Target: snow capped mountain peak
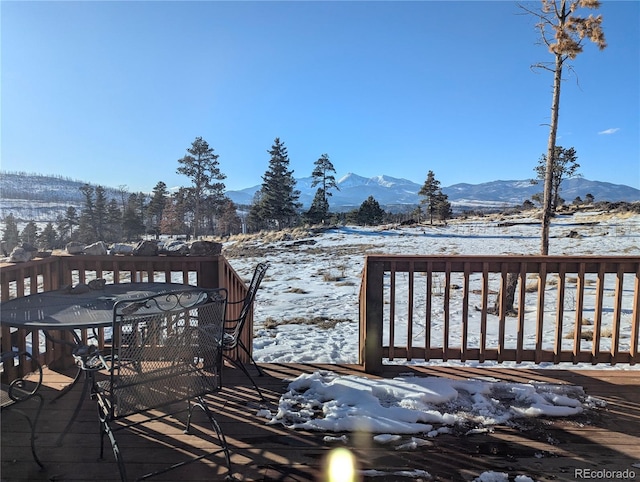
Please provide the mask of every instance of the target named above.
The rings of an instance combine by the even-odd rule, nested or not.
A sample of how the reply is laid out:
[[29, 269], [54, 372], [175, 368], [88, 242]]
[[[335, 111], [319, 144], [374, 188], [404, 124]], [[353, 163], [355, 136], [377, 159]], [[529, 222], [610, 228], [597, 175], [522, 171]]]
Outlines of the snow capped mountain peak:
[[365, 185], [368, 179], [353, 173], [348, 173], [337, 181], [337, 183], [341, 188], [343, 187], [347, 188], [357, 186]]
[[368, 178], [352, 173], [349, 173], [342, 177], [337, 183], [340, 188], [344, 187], [349, 188], [360, 186], [377, 186], [389, 188], [398, 187], [396, 186], [409, 184], [416, 185], [413, 182], [405, 179], [400, 179], [384, 175], [379, 175]]

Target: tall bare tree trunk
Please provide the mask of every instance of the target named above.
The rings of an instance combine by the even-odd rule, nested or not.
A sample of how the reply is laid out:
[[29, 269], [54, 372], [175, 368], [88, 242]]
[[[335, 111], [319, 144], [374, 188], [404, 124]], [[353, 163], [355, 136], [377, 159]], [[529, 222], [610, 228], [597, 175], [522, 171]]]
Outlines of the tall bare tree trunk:
[[544, 185], [544, 197], [542, 219], [541, 250], [541, 255], [548, 255], [549, 249], [549, 236], [550, 220], [553, 214], [552, 210], [553, 204], [553, 177], [555, 158], [555, 148], [557, 133], [558, 122], [563, 60], [562, 55], [556, 53], [555, 60], [554, 81], [551, 114], [551, 120], [547, 151], [547, 158]]

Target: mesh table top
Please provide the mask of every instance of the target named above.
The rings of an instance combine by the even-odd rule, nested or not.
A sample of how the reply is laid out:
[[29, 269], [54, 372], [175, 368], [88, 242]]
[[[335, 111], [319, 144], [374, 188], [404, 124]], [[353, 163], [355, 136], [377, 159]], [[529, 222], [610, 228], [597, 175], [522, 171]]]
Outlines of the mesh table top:
[[153, 295], [198, 288], [192, 286], [172, 283], [132, 283], [106, 284], [103, 289], [91, 290], [84, 293], [76, 294], [65, 291], [48, 291], [13, 299], [0, 303], [0, 324], [17, 328], [37, 328], [51, 330], [58, 330], [93, 328], [111, 325], [113, 318], [113, 307], [115, 302], [124, 299], [133, 299], [142, 298]]

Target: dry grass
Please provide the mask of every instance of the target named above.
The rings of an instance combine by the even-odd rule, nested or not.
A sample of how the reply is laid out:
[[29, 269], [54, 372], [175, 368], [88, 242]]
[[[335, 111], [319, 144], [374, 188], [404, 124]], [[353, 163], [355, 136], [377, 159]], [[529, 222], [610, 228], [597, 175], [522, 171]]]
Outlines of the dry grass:
[[536, 292], [537, 292], [538, 288], [538, 281], [534, 281], [536, 282], [528, 283], [525, 288], [525, 292], [529, 293]]
[[289, 293], [300, 294], [308, 294], [309, 292], [301, 288], [293, 287], [288, 288], [285, 292]]
[[263, 324], [265, 329], [274, 329], [281, 325], [293, 324], [298, 325], [310, 325], [325, 329], [330, 329], [335, 327], [338, 323], [345, 322], [352, 322], [353, 320], [342, 318], [332, 318], [321, 316], [311, 318], [297, 317], [292, 318], [277, 320], [272, 317], [268, 317]]
[[337, 273], [333, 270], [329, 271], [324, 271], [318, 272], [322, 277], [323, 281], [328, 282], [341, 282], [345, 280], [347, 267], [345, 265], [341, 265], [336, 267]]
[[[594, 333], [593, 330], [585, 330], [580, 332], [580, 339], [588, 341], [593, 341], [594, 337]], [[611, 327], [603, 327], [600, 331], [600, 338], [612, 338], [612, 331]], [[564, 334], [564, 339], [573, 339], [575, 335], [575, 332], [571, 333]], [[589, 325], [593, 323], [588, 320], [584, 320], [583, 318], [582, 323], [584, 325]]]

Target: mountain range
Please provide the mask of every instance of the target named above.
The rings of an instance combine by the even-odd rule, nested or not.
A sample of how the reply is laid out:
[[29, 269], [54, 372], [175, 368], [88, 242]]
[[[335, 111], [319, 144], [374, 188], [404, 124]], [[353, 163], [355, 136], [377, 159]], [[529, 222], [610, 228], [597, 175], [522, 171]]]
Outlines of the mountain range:
[[[362, 202], [370, 196], [374, 197], [379, 204], [389, 211], [401, 211], [419, 204], [421, 197], [417, 194], [423, 185], [406, 179], [401, 179], [383, 175], [367, 178], [350, 172], [336, 182], [339, 190], [332, 189], [329, 201], [332, 211], [346, 211], [359, 207]], [[542, 184], [535, 185], [529, 180], [499, 181], [476, 184], [461, 183], [442, 188], [455, 210], [476, 209], [497, 209], [505, 207], [520, 206], [525, 201], [543, 190]], [[569, 203], [578, 197], [583, 198], [590, 193], [596, 201], [625, 201], [629, 202], [640, 201], [640, 190], [627, 186], [598, 181], [592, 181], [581, 178], [570, 178], [562, 182], [560, 195]], [[312, 187], [312, 177], [297, 179], [296, 189], [300, 191], [300, 201], [306, 209], [313, 200], [317, 187]], [[228, 191], [227, 195], [237, 204], [250, 205], [255, 194], [262, 186], [257, 185], [237, 191]]]
[[[41, 221], [55, 221], [58, 214], [63, 214], [68, 206], [82, 208], [83, 196], [79, 189], [85, 182], [56, 176], [22, 173], [0, 172], [0, 219], [12, 212], [17, 219]], [[332, 188], [329, 203], [332, 211], [347, 211], [358, 207], [371, 195], [387, 211], [397, 212], [410, 210], [420, 202], [419, 191], [422, 185], [409, 180], [382, 175], [369, 178], [350, 173], [337, 180], [338, 190]], [[535, 194], [542, 191], [542, 185], [532, 185], [529, 179], [528, 180], [495, 181], [478, 184], [459, 183], [442, 188], [455, 211], [470, 210], [493, 210], [520, 205]], [[590, 193], [596, 201], [640, 201], [640, 190], [628, 186], [588, 180], [581, 178], [563, 180], [561, 195], [567, 202], [571, 202], [578, 196], [584, 199]], [[300, 200], [304, 209], [308, 209], [318, 187], [312, 187], [312, 177], [297, 179], [296, 189], [300, 191]], [[227, 195], [238, 205], [250, 205], [261, 184], [240, 190], [227, 191]], [[118, 189], [104, 186], [108, 198], [121, 199], [123, 193]]]

